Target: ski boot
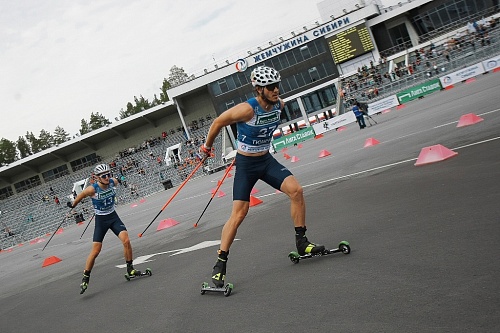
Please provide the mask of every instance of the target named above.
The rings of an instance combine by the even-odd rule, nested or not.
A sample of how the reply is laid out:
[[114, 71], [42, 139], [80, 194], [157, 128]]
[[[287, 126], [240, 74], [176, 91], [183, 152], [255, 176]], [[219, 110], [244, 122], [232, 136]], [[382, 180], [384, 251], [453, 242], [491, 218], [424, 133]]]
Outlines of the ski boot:
[[125, 278], [129, 281], [134, 278], [142, 276], [151, 276], [152, 274], [152, 273], [151, 269], [147, 268], [144, 273], [138, 270], [135, 270], [132, 266], [128, 266], [130, 267], [127, 267], [127, 273], [125, 274]]
[[298, 253], [302, 256], [308, 254], [315, 254], [323, 252], [326, 248], [322, 245], [317, 245], [308, 241], [307, 237], [305, 235], [306, 228], [304, 227], [297, 227], [295, 228], [296, 234], [296, 246]]
[[225, 279], [226, 271], [227, 257], [228, 253], [224, 251], [219, 250], [219, 254], [218, 259], [214, 267], [213, 268], [212, 277], [212, 281], [216, 288], [223, 288]]
[[83, 294], [86, 290], [88, 287], [89, 282], [90, 278], [90, 274], [85, 274], [85, 273], [83, 274], [82, 283], [80, 285], [81, 291], [80, 289], [80, 294]]

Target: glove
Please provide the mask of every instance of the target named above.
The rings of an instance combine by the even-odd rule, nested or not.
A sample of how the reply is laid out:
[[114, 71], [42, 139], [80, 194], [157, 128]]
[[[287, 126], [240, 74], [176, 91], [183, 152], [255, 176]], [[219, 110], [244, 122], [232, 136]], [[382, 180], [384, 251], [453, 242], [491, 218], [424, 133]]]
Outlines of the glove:
[[74, 208], [74, 207], [70, 201], [68, 201], [67, 204], [68, 207], [72, 209]]
[[205, 157], [209, 158], [212, 157], [212, 152], [213, 148], [212, 147], [208, 147], [204, 144], [200, 147], [199, 151], [202, 156]]

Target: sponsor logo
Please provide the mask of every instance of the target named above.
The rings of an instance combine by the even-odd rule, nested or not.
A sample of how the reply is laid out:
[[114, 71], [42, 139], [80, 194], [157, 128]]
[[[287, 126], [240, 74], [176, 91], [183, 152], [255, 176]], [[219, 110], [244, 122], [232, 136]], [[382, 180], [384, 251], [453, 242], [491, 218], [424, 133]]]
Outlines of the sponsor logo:
[[248, 61], [247, 63], [246, 59], [238, 59], [235, 64], [236, 70], [239, 72], [245, 72], [248, 67]]
[[492, 69], [497, 67], [497, 61], [495, 60], [491, 60], [487, 62], [486, 65], [487, 69]]
[[261, 115], [257, 115], [257, 118], [255, 122], [256, 125], [264, 125], [272, 123], [280, 120], [280, 115], [278, 112], [274, 112], [276, 113]]
[[452, 78], [450, 76], [446, 76], [443, 78], [443, 82], [446, 84], [448, 84], [452, 83]]

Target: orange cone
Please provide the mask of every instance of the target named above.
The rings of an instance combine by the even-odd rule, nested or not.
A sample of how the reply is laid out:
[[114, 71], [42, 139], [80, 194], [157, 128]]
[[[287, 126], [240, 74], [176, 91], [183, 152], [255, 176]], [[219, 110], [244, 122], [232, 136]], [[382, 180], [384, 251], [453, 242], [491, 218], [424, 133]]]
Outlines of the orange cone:
[[337, 128], [337, 130], [338, 132], [346, 130], [346, 127], [345, 126], [341, 126]]
[[158, 226], [156, 231], [159, 231], [164, 229], [169, 228], [178, 224], [180, 223], [175, 220], [170, 218], [162, 221], [161, 221], [159, 225]]
[[287, 154], [285, 152], [284, 157], [284, 158], [288, 160], [288, 159], [292, 158]]
[[474, 78], [470, 78], [466, 80], [465, 83], [468, 84], [476, 81], [476, 79]]
[[388, 109], [385, 109], [387, 110], [383, 110], [382, 113], [383, 114], [388, 113], [392, 110]]
[[277, 194], [284, 193], [282, 191], [278, 190], [276, 190], [275, 193]]
[[401, 109], [405, 108], [405, 104], [400, 104], [402, 105], [398, 105], [396, 108], [397, 110], [401, 110]]
[[302, 144], [298, 144], [297, 147], [299, 149], [303, 147], [303, 145]]
[[56, 232], [56, 234], [60, 234], [63, 233], [63, 228], [59, 228]]
[[331, 155], [331, 153], [329, 151], [325, 150], [321, 150], [320, 155], [319, 153], [319, 158], [325, 157]]
[[415, 162], [415, 166], [419, 166], [436, 162], [442, 161], [448, 159], [457, 155], [458, 153], [455, 152], [439, 144], [437, 145], [422, 148], [416, 163]]
[[226, 177], [228, 178], [232, 177], [232, 174], [230, 173], [228, 173]]
[[456, 127], [462, 127], [471, 125], [475, 124], [484, 120], [484, 119], [480, 117], [473, 113], [469, 113], [461, 116], [458, 123]]
[[251, 194], [255, 194], [259, 192], [260, 191], [255, 188], [252, 188], [251, 193]]
[[323, 134], [319, 134], [315, 136], [314, 139], [318, 139], [323, 138]]
[[260, 204], [264, 202], [263, 201], [253, 196], [250, 196], [250, 205], [248, 206], [252, 207]]
[[61, 259], [55, 256], [51, 256], [51, 257], [46, 258], [43, 263], [42, 267], [45, 267], [59, 262], [62, 261]]
[[294, 163], [298, 161], [300, 161], [298, 160], [300, 159], [295, 156], [294, 155], [291, 159], [291, 162]]
[[224, 197], [226, 195], [221, 189], [218, 194], [218, 198]]
[[368, 138], [365, 142], [364, 148], [376, 145], [380, 143], [381, 142], [373, 138]]
[[446, 87], [445, 86], [445, 90], [449, 90], [454, 88], [454, 85], [450, 85]]

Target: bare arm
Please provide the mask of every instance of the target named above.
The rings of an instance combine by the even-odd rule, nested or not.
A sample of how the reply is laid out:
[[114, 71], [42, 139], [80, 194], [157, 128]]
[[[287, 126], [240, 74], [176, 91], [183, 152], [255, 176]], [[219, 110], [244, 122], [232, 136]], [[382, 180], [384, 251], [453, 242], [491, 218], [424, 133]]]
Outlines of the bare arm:
[[249, 121], [253, 116], [253, 110], [249, 103], [244, 102], [237, 105], [227, 110], [217, 117], [214, 121], [210, 127], [206, 140], [205, 145], [208, 147], [212, 147], [215, 139], [223, 127], [239, 122]]
[[95, 190], [92, 185], [87, 187], [83, 191], [79, 193], [75, 199], [72, 204], [74, 208], [75, 206], [82, 200], [87, 197], [91, 197], [95, 194]]

